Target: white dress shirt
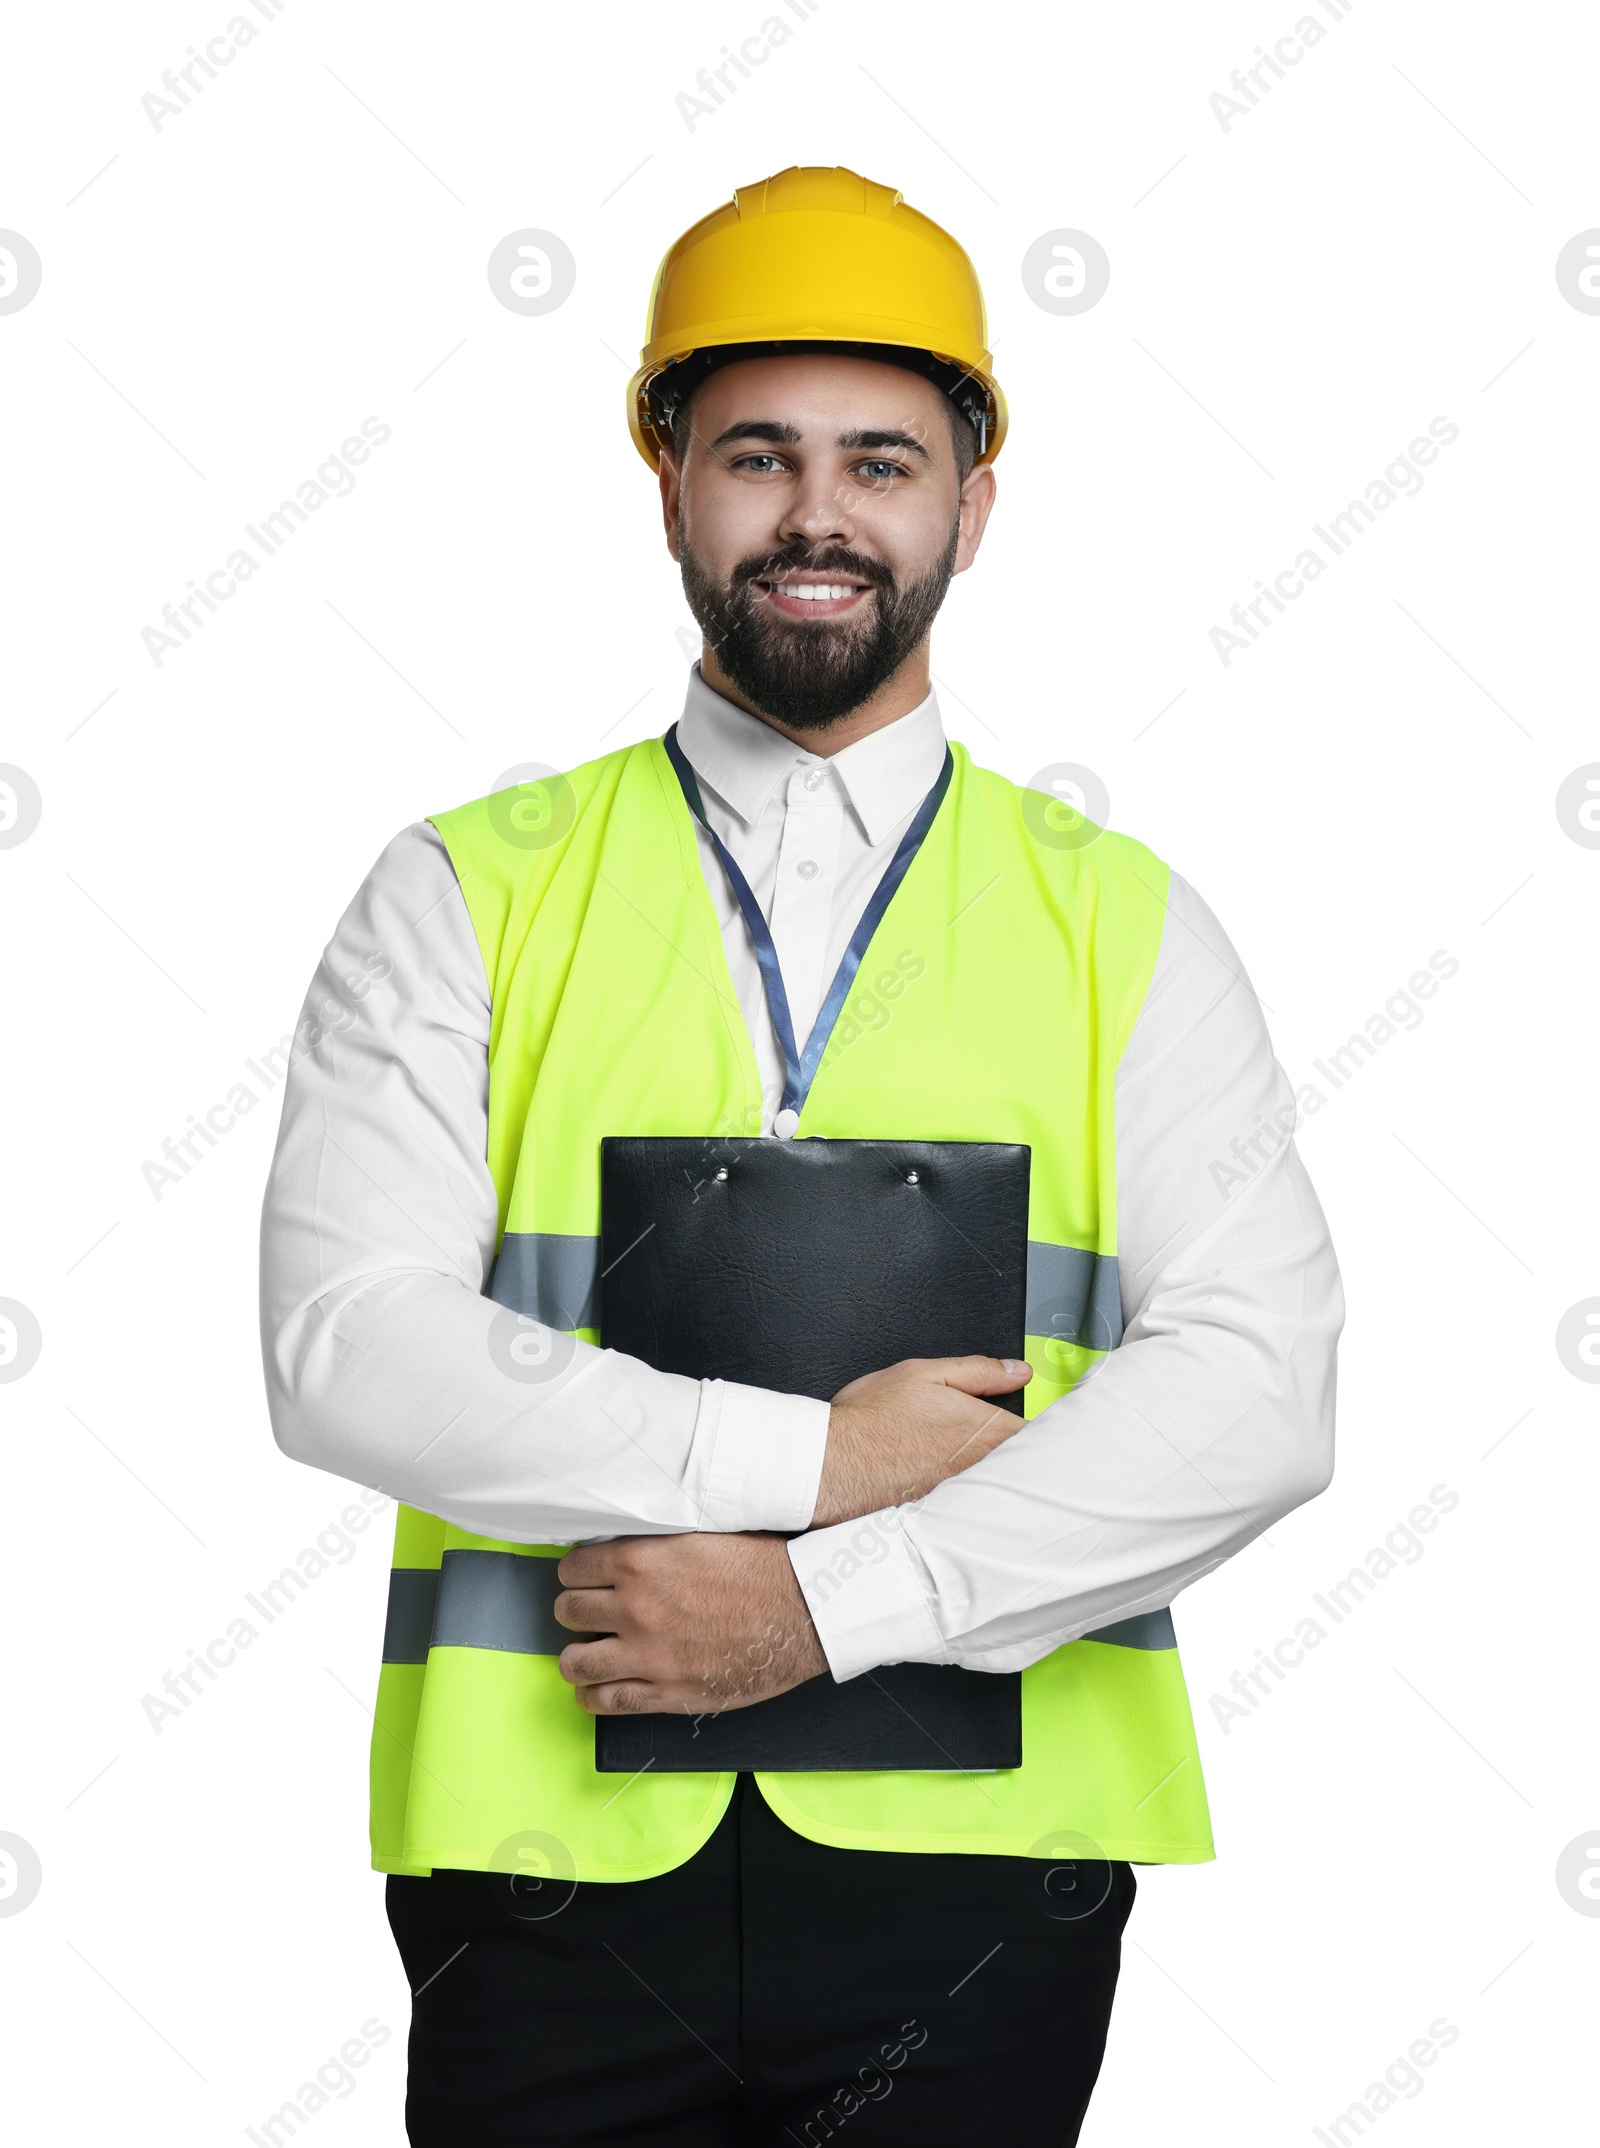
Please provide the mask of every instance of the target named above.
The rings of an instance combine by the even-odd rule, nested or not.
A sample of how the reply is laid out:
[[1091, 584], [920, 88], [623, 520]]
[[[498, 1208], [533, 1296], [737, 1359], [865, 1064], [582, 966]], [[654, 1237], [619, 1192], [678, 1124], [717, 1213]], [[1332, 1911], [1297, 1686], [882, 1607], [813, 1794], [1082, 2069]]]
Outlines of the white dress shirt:
[[[1293, 1096], [1240, 963], [1212, 913], [1175, 873], [1153, 981], [1116, 1076], [1121, 1347], [990, 1456], [917, 1502], [835, 1527], [811, 1531], [829, 1405], [731, 1382], [690, 1380], [583, 1342], [557, 1377], [531, 1386], [506, 1381], [488, 1347], [498, 1205], [486, 1158], [490, 994], [465, 902], [439, 837], [423, 822], [389, 844], [336, 928], [306, 1002], [325, 1033], [290, 1069], [262, 1224], [262, 1322], [269, 1411], [282, 1450], [493, 1539], [538, 1545], [693, 1529], [783, 1531], [835, 1678], [903, 1660], [1020, 1669], [1086, 1632], [1163, 1605], [1328, 1481], [1342, 1292], [1324, 1217], [1291, 1140], [1258, 1139], [1256, 1174], [1226, 1197], [1211, 1168], [1237, 1138], [1293, 1122]], [[712, 691], [693, 668], [678, 732], [712, 826], [743, 869], [771, 929], [801, 1048], [862, 910], [942, 762], [946, 742], [936, 699], [828, 758], [811, 754]], [[764, 1132], [774, 1132], [784, 1071], [749, 930], [706, 833], [696, 828], [703, 865], [764, 1084]], [[360, 994], [343, 981], [382, 966], [388, 971]]]

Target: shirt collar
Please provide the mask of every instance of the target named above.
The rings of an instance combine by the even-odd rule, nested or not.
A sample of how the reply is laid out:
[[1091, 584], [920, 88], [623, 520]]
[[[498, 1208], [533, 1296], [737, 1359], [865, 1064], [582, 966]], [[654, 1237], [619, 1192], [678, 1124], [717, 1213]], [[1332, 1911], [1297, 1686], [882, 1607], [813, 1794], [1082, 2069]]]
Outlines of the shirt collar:
[[756, 826], [781, 783], [796, 765], [834, 772], [870, 844], [879, 845], [896, 824], [909, 818], [938, 777], [946, 751], [946, 740], [936, 696], [932, 689], [920, 706], [831, 756], [815, 755], [716, 692], [704, 681], [697, 661], [690, 671], [683, 712], [678, 722], [678, 741], [695, 772], [747, 825]]

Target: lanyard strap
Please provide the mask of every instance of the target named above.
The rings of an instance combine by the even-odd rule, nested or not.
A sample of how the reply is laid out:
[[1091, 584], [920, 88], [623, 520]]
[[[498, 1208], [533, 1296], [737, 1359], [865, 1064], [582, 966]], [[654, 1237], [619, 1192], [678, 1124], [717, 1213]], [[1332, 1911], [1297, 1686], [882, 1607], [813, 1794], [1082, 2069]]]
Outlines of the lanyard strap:
[[941, 772], [917, 810], [859, 920], [810, 1033], [803, 1055], [797, 1049], [792, 1019], [777, 953], [768, 924], [743, 872], [707, 820], [695, 774], [679, 744], [675, 721], [662, 739], [691, 811], [709, 836], [748, 925], [760, 967], [774, 1029], [785, 1058], [785, 1082], [781, 1106], [799, 1113], [873, 933], [930, 828], [953, 774], [953, 758], [947, 743]]

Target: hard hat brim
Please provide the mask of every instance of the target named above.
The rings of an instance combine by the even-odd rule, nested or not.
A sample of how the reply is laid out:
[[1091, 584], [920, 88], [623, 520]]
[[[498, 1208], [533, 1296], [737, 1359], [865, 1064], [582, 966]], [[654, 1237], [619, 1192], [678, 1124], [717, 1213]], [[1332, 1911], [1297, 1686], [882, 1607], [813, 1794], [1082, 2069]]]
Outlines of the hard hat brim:
[[912, 358], [931, 360], [933, 365], [911, 367], [933, 378], [934, 366], [982, 389], [986, 408], [986, 440], [973, 465], [993, 463], [1008, 429], [1008, 410], [1003, 393], [988, 367], [968, 363], [953, 354], [931, 350], [921, 342], [884, 334], [882, 322], [860, 324], [877, 332], [851, 335], [849, 323], [833, 325], [827, 332], [799, 333], [790, 325], [771, 324], [766, 334], [751, 333], [751, 323], [741, 322], [738, 336], [708, 337], [692, 348], [656, 355], [649, 347], [627, 387], [628, 425], [636, 447], [652, 471], [659, 472], [662, 453], [672, 446], [671, 434], [664, 428], [652, 403], [652, 389], [678, 365], [703, 354], [725, 349], [742, 357], [812, 344], [834, 353], [847, 344], [852, 355], [869, 356], [880, 351], [886, 363], [901, 364]]

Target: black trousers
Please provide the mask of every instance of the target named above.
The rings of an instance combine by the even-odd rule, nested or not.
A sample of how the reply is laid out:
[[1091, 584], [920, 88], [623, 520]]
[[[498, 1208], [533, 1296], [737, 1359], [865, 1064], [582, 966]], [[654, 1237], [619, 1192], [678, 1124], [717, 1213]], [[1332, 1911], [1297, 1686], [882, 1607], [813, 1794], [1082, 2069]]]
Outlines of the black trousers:
[[497, 2148], [580, 2143], [590, 2148], [780, 2148], [843, 2140], [843, 2148], [927, 2148], [1004, 2141], [1008, 2148], [1071, 2148], [1099, 2069], [1135, 1880], [1129, 1864], [846, 1850], [810, 1843], [777, 1819], [746, 1775], [711, 1839], [682, 1867], [644, 1882], [560, 1884], [454, 1870], [387, 1881], [387, 1912], [414, 1996], [406, 2116], [413, 2148]]

